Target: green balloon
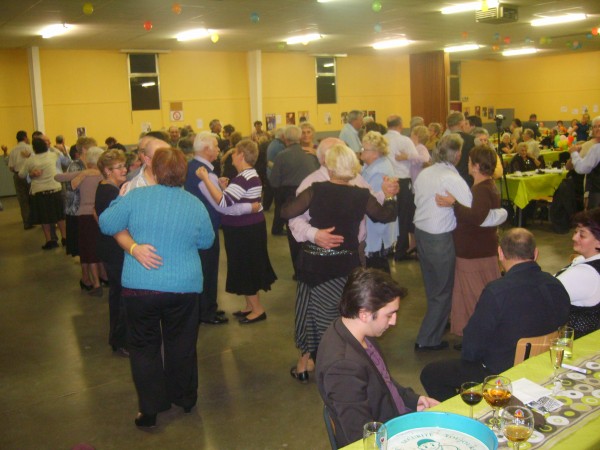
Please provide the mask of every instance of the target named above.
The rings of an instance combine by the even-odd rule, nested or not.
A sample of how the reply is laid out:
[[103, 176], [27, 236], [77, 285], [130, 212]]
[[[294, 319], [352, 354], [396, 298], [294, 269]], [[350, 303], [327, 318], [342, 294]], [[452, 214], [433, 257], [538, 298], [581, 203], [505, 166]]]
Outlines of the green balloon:
[[377, 0], [372, 3], [371, 7], [374, 12], [380, 12], [382, 8], [382, 5], [380, 1]]

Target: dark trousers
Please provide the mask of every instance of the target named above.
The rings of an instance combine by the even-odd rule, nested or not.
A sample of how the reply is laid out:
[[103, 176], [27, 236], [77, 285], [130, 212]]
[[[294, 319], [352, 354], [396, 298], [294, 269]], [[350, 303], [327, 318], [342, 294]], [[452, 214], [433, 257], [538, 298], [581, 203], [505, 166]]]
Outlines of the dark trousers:
[[275, 208], [273, 217], [273, 221], [271, 231], [272, 234], [282, 234], [284, 226], [287, 222], [287, 221], [281, 218], [281, 213], [280, 213], [282, 205], [290, 198], [294, 198], [297, 187], [291, 186], [281, 186], [283, 187], [273, 188]]
[[265, 177], [263, 184], [263, 195], [262, 202], [263, 208], [265, 211], [269, 211], [273, 203], [274, 199], [274, 193], [269, 181], [268, 182], [268, 178]]
[[217, 301], [218, 281], [220, 247], [218, 230], [216, 230], [214, 243], [210, 248], [203, 250], [199, 250], [202, 267], [203, 277], [203, 291], [199, 296], [199, 320], [211, 320], [215, 318], [218, 307]]
[[18, 174], [14, 173], [13, 178], [17, 199], [20, 207], [22, 220], [24, 227], [30, 227], [31, 225], [29, 192], [30, 186], [26, 179], [23, 179], [18, 176]]
[[108, 296], [110, 326], [109, 331], [109, 344], [114, 350], [127, 347], [127, 327], [125, 306], [121, 294], [122, 289], [121, 278], [123, 266], [123, 262], [117, 263], [112, 263], [104, 262], [104, 266], [106, 271], [109, 283], [109, 298]]
[[412, 185], [411, 179], [399, 179], [400, 192], [397, 195], [398, 220], [399, 228], [399, 232], [396, 247], [396, 254], [399, 258], [405, 256], [409, 248], [409, 233], [414, 231], [414, 227], [413, 220], [415, 211], [414, 196], [411, 189]]
[[[196, 345], [198, 330], [198, 294], [159, 293], [151, 295], [140, 295], [125, 297], [128, 325], [128, 346], [133, 380], [137, 391], [140, 413], [153, 414], [169, 409], [172, 403], [184, 408], [193, 407], [197, 400], [198, 375]], [[161, 355], [161, 344], [164, 344], [164, 363]]]
[[491, 374], [482, 366], [481, 362], [471, 362], [458, 359], [454, 360], [446, 360], [430, 363], [424, 367], [420, 376], [421, 382], [426, 391], [428, 396], [440, 401], [444, 401], [456, 395], [459, 391], [461, 384], [468, 381], [483, 382], [485, 377]]

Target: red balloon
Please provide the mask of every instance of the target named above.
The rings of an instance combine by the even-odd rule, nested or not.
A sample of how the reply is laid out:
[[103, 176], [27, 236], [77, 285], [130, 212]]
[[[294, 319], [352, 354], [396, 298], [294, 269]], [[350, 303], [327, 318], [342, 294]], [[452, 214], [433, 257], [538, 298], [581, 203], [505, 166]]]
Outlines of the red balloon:
[[599, 28], [592, 28], [591, 33], [595, 36], [597, 36], [599, 32]]
[[507, 36], [508, 37], [504, 37], [503, 42], [508, 45], [509, 43], [510, 45], [511, 39], [511, 38]]
[[143, 26], [146, 31], [150, 31], [151, 30], [153, 26], [151, 21], [145, 21], [143, 25]]

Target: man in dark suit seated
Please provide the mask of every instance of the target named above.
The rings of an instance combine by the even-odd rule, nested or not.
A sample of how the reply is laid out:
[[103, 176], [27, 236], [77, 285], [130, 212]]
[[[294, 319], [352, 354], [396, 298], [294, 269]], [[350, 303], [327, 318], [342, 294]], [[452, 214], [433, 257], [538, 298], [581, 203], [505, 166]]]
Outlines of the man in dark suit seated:
[[352, 272], [344, 289], [339, 307], [342, 317], [333, 322], [323, 335], [317, 352], [316, 370], [319, 392], [334, 421], [337, 445], [344, 446], [361, 438], [364, 424], [370, 421], [384, 422], [400, 415], [425, 409], [438, 404], [436, 400], [416, 394], [412, 389], [400, 386], [391, 377], [374, 338], [382, 335], [389, 326], [395, 325], [400, 299], [406, 295], [406, 290], [402, 288], [386, 273], [380, 270], [359, 268]]
[[502, 373], [513, 366], [517, 342], [520, 338], [546, 335], [566, 323], [569, 315], [570, 302], [569, 295], [560, 282], [550, 274], [542, 271], [539, 265], [535, 262], [538, 254], [533, 234], [522, 228], [513, 228], [503, 235], [498, 252], [500, 261], [506, 272], [504, 277], [491, 282], [484, 289], [475, 310], [463, 332], [462, 351], [461, 359], [447, 360], [427, 364], [421, 374], [421, 381], [428, 394], [443, 401], [457, 394], [459, 386], [466, 381], [482, 382], [487, 375]]

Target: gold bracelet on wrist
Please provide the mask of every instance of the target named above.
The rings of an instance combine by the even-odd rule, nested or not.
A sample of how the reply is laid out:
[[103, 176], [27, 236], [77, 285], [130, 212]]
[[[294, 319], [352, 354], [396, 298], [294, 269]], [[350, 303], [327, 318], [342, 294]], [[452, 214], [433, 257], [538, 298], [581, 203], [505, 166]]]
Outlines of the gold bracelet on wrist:
[[131, 246], [129, 250], [130, 255], [133, 256], [133, 251], [136, 246], [138, 246], [138, 244], [134, 242]]

